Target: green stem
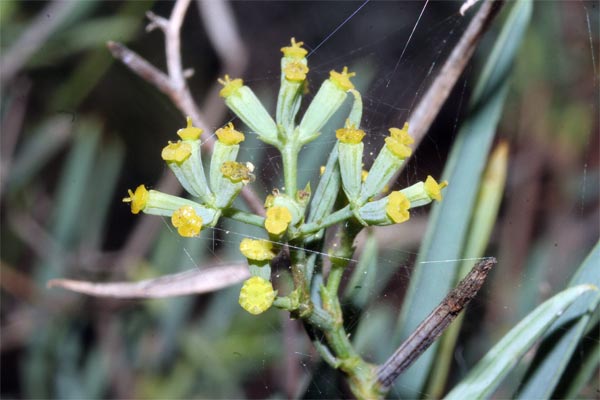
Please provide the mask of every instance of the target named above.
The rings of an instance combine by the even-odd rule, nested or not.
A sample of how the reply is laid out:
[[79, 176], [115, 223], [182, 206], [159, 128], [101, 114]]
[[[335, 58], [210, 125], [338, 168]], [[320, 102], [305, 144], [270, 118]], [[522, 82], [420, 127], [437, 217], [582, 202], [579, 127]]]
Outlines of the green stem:
[[320, 230], [344, 221], [350, 218], [354, 215], [352, 211], [349, 206], [347, 206], [331, 214], [319, 221], [314, 222], [305, 224], [299, 230], [302, 235], [306, 235], [314, 233]]
[[260, 227], [264, 227], [265, 218], [257, 215], [236, 209], [231, 207], [223, 210], [223, 216], [248, 224]]
[[297, 164], [299, 148], [296, 144], [292, 142], [287, 142], [280, 151], [282, 155], [284, 172], [284, 181], [286, 192], [292, 199], [296, 199], [295, 198], [297, 187]]

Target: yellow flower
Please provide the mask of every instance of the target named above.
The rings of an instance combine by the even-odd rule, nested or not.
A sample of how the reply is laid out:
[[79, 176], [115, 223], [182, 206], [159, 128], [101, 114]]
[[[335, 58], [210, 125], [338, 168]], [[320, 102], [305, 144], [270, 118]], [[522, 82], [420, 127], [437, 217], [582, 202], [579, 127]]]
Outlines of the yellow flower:
[[228, 145], [236, 145], [245, 140], [244, 134], [234, 129], [233, 123], [229, 122], [228, 125], [217, 130], [215, 133], [221, 143]]
[[187, 121], [187, 127], [182, 129], [179, 129], [177, 132], [181, 139], [186, 140], [196, 140], [200, 137], [203, 132], [202, 128], [198, 128], [193, 126], [191, 117], [188, 116], [186, 119]]
[[184, 237], [194, 237], [198, 235], [202, 228], [203, 219], [197, 214], [193, 207], [189, 206], [183, 206], [176, 210], [173, 214], [171, 218], [172, 224], [177, 228], [180, 235]]
[[353, 125], [349, 125], [347, 124], [345, 128], [337, 129], [336, 132], [336, 136], [339, 141], [343, 143], [352, 144], [356, 144], [360, 143], [365, 135], [364, 131], [360, 129], [356, 129]]
[[244, 256], [251, 260], [262, 261], [266, 261], [270, 260], [276, 256], [272, 250], [273, 244], [266, 240], [256, 240], [245, 238], [240, 242], [240, 250]]
[[408, 134], [408, 123], [405, 123], [402, 129], [396, 128], [389, 128], [390, 136], [385, 139], [386, 144], [389, 150], [393, 153], [398, 157], [402, 159], [408, 158], [412, 153], [412, 149], [407, 145], [414, 143], [414, 139]]
[[292, 219], [292, 215], [289, 210], [285, 207], [281, 206], [273, 206], [267, 210], [266, 214], [265, 227], [268, 232], [275, 235], [279, 235], [283, 233], [287, 228]]
[[386, 206], [386, 213], [389, 218], [395, 223], [401, 223], [407, 221], [410, 217], [409, 210], [410, 206], [410, 202], [406, 196], [400, 192], [396, 191], [391, 193], [388, 197], [388, 203]]
[[254, 276], [245, 281], [240, 292], [239, 303], [245, 310], [254, 315], [260, 314], [270, 308], [274, 301], [277, 293], [273, 288], [271, 282], [257, 276]]
[[437, 182], [432, 176], [428, 176], [424, 184], [426, 192], [430, 198], [441, 202], [442, 198], [441, 190], [448, 185], [448, 181], [444, 181], [439, 184]]
[[235, 183], [242, 181], [244, 183], [248, 183], [254, 179], [254, 174], [253, 176], [249, 167], [241, 163], [233, 161], [225, 161], [221, 166], [220, 170], [224, 177]]
[[281, 50], [285, 57], [297, 59], [301, 59], [305, 57], [308, 52], [301, 46], [305, 43], [301, 42], [295, 42], [295, 38], [291, 38], [291, 46], [283, 47], [282, 46]]
[[190, 144], [180, 141], [175, 143], [169, 142], [169, 144], [162, 149], [161, 155], [162, 159], [168, 162], [174, 162], [179, 164], [183, 162], [191, 156], [192, 149]]
[[224, 86], [219, 93], [220, 96], [226, 98], [230, 96], [243, 86], [243, 80], [238, 78], [233, 80], [230, 79], [229, 75], [225, 75], [223, 79], [218, 79], [218, 82]]
[[349, 90], [354, 89], [354, 85], [351, 83], [350, 78], [355, 76], [357, 74], [353, 72], [348, 74], [348, 68], [344, 67], [341, 73], [334, 71], [335, 70], [330, 71], [330, 80], [340, 88], [344, 91], [348, 91]]
[[129, 197], [123, 198], [122, 202], [131, 203], [131, 211], [133, 214], [137, 214], [145, 208], [148, 200], [149, 193], [144, 185], [140, 185], [136, 188], [135, 193], [130, 190], [128, 190]]
[[305, 80], [309, 69], [306, 65], [300, 62], [296, 61], [289, 62], [284, 68], [283, 71], [287, 80], [292, 81], [300, 82]]
[[323, 165], [321, 166], [320, 167], [320, 176], [321, 176], [325, 173], [326, 169], [327, 168]]

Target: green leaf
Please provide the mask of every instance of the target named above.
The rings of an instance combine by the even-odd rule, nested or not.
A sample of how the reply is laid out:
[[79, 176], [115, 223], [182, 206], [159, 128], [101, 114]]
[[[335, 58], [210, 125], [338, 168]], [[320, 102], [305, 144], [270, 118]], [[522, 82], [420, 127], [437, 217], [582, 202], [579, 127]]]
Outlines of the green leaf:
[[[534, 360], [530, 366], [523, 383], [516, 396], [523, 399], [538, 398], [551, 398], [553, 392], [584, 334], [591, 318], [591, 314], [600, 303], [600, 295], [596, 293], [590, 293], [581, 297], [564, 313], [557, 319], [546, 333]], [[569, 286], [571, 287], [582, 284], [592, 284], [600, 287], [600, 276], [597, 269], [600, 264], [600, 243], [597, 243], [586, 259], [581, 265], [572, 279]]]
[[504, 377], [508, 374], [518, 361], [547, 330], [553, 322], [557, 320], [569, 306], [577, 300], [583, 294], [592, 290], [598, 290], [594, 285], [579, 285], [560, 292], [539, 306], [505, 335], [484, 357], [470, 372], [445, 398], [449, 400], [456, 399], [468, 399], [489, 397]]
[[[444, 200], [433, 207], [431, 221], [418, 257], [393, 340], [398, 343], [405, 339], [428, 314], [433, 310], [450, 290], [458, 272], [481, 177], [508, 90], [507, 76], [529, 21], [533, 3], [529, 0], [515, 2], [476, 85], [470, 104], [469, 117], [462, 126], [447, 163], [443, 176], [450, 184], [446, 190]], [[396, 389], [403, 397], [418, 397], [422, 391], [433, 361], [437, 346], [435, 343], [422, 357], [397, 380]]]

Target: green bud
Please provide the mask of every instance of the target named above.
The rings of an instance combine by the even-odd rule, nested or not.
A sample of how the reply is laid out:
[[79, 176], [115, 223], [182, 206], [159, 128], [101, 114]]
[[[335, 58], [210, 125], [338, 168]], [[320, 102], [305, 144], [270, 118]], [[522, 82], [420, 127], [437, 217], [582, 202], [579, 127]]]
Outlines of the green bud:
[[300, 139], [301, 143], [307, 143], [318, 137], [320, 130], [325, 124], [339, 108], [347, 97], [347, 91], [342, 89], [329, 79], [324, 81], [305, 113], [299, 125]]
[[282, 127], [289, 136], [293, 127], [296, 115], [300, 107], [303, 92], [305, 85], [306, 73], [308, 72], [307, 61], [305, 58], [299, 60], [286, 57], [281, 58], [281, 83], [277, 102], [276, 119], [278, 125]]
[[388, 147], [384, 145], [374, 162], [363, 185], [360, 195], [360, 204], [364, 203], [374, 196], [380, 193], [389, 182], [392, 177], [401, 167], [404, 161], [398, 157], [388, 149]]

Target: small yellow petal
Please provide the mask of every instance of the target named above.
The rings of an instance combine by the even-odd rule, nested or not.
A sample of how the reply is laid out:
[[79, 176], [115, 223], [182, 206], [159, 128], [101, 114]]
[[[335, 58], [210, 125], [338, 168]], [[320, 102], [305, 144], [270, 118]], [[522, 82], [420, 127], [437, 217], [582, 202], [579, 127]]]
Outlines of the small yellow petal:
[[368, 171], [363, 169], [361, 173], [361, 181], [364, 182], [367, 178], [369, 173]]
[[409, 135], [408, 130], [409, 126], [407, 121], [402, 128], [403, 129], [395, 128], [396, 127], [389, 128], [390, 136], [397, 140], [399, 142], [405, 145], [409, 145], [414, 143], [414, 139]]
[[229, 122], [228, 125], [217, 130], [215, 133], [219, 141], [227, 145], [236, 145], [245, 140], [244, 134], [234, 129], [233, 123]]
[[295, 42], [295, 38], [291, 38], [291, 46], [283, 47], [282, 46], [281, 50], [285, 57], [297, 59], [301, 59], [305, 57], [308, 52], [301, 46], [305, 43], [301, 42]]
[[401, 159], [405, 159], [409, 157], [412, 153], [412, 149], [406, 145], [394, 138], [394, 137], [390, 136], [385, 138], [385, 142], [388, 149], [396, 156]]
[[441, 190], [448, 185], [448, 181], [444, 181], [439, 184], [437, 182], [432, 176], [428, 176], [424, 184], [426, 192], [430, 198], [441, 202], [442, 198]]
[[137, 214], [145, 208], [148, 200], [149, 193], [144, 185], [140, 185], [136, 188], [135, 193], [130, 190], [128, 190], [129, 197], [123, 198], [123, 202], [131, 203], [131, 211], [133, 214]]
[[177, 133], [180, 138], [184, 140], [195, 140], [199, 139], [199, 138], [203, 132], [202, 128], [198, 128], [193, 126], [191, 117], [188, 116], [186, 120], [187, 120], [187, 127], [182, 129], [178, 129]]
[[266, 214], [265, 225], [266, 230], [270, 233], [275, 235], [279, 235], [283, 233], [287, 228], [292, 219], [292, 216], [290, 212], [286, 207], [280, 206], [273, 206], [267, 210]]
[[175, 143], [169, 142], [169, 144], [162, 149], [161, 155], [162, 159], [168, 162], [174, 162], [179, 164], [183, 162], [188, 159], [191, 155], [192, 149], [189, 143], [179, 141]]
[[270, 282], [260, 277], [254, 276], [245, 281], [240, 292], [239, 303], [245, 310], [254, 315], [260, 314], [269, 309], [272, 305], [275, 299], [277, 293]]
[[326, 168], [323, 164], [321, 167], [320, 165], [320, 173], [321, 177], [325, 172]]
[[341, 73], [334, 71], [335, 70], [330, 71], [330, 80], [340, 88], [344, 91], [348, 91], [349, 90], [354, 89], [354, 86], [350, 80], [350, 78], [356, 75], [354, 72], [348, 73], [348, 68], [344, 67]]
[[397, 191], [391, 193], [388, 197], [388, 203], [386, 207], [386, 213], [389, 218], [395, 223], [401, 223], [407, 221], [410, 217], [409, 211], [410, 207], [410, 202], [406, 196], [402, 193]]
[[266, 240], [257, 240], [245, 238], [240, 242], [240, 250], [244, 256], [251, 260], [262, 261], [266, 261], [270, 260], [276, 256], [272, 250], [274, 248], [272, 243]]
[[239, 89], [243, 86], [243, 80], [238, 78], [231, 80], [229, 75], [225, 75], [223, 79], [218, 79], [218, 82], [224, 86], [219, 93], [220, 96], [226, 98], [232, 95]]
[[293, 61], [288, 63], [284, 68], [283, 72], [287, 80], [299, 82], [300, 81], [304, 81], [309, 70], [309, 69], [306, 65], [302, 63], [297, 61]]
[[202, 228], [203, 219], [197, 214], [193, 207], [189, 206], [183, 206], [176, 210], [173, 214], [171, 218], [172, 224], [177, 228], [180, 235], [184, 237], [194, 237], [198, 235]]

